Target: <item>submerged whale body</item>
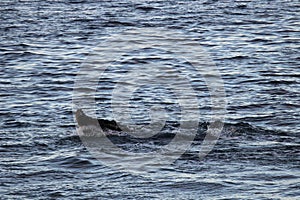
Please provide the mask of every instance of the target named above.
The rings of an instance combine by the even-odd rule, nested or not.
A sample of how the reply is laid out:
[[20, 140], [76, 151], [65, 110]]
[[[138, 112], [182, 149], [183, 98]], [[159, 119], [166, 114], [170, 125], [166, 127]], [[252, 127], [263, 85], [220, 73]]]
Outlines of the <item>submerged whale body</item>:
[[117, 125], [116, 121], [112, 120], [100, 119], [95, 119], [88, 116], [81, 110], [83, 109], [78, 109], [76, 112], [76, 120], [78, 124], [80, 127], [87, 126], [100, 126], [103, 130], [107, 130], [122, 131], [118, 125]]

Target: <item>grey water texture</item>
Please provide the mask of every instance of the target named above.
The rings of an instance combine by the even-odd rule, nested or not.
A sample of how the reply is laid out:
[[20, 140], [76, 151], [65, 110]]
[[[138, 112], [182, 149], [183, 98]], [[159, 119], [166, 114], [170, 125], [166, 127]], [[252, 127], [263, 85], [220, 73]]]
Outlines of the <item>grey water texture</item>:
[[[152, 0], [144, 1], [100, 0], [0, 0], [0, 199], [300, 199], [300, 146], [299, 141], [300, 123], [300, 4], [298, 0], [277, 0], [271, 1], [255, 0], [229, 1], [207, 0]], [[96, 46], [102, 42], [104, 38], [134, 28], [163, 28], [181, 32], [189, 36], [208, 52], [211, 59], [221, 74], [226, 92], [227, 112], [222, 133], [213, 150], [203, 160], [196, 156], [206, 131], [211, 112], [210, 105], [210, 96], [203, 77], [194, 74], [190, 64], [176, 57], [164, 59], [164, 49], [145, 49], [129, 52], [107, 69], [103, 79], [99, 81], [95, 97], [97, 118], [112, 120], [111, 95], [119, 76], [146, 63], [155, 63], [177, 69], [189, 77], [199, 100], [200, 120], [196, 136], [190, 148], [171, 165], [147, 176], [141, 176], [116, 170], [105, 165], [88, 151], [77, 134], [72, 104], [74, 82], [81, 67]], [[161, 104], [169, 114], [168, 123], [159, 135], [144, 139], [114, 135], [109, 139], [127, 151], [146, 153], [167, 144], [173, 138], [172, 131], [176, 130], [180, 117], [180, 106], [174, 100], [172, 91], [154, 86], [146, 86], [136, 90], [132, 99], [132, 108], [138, 111], [131, 116], [133, 120], [141, 124], [149, 124], [150, 117], [146, 111], [153, 105]], [[91, 108], [82, 106], [87, 115], [92, 116]], [[170, 84], [177, 84], [176, 80]]]

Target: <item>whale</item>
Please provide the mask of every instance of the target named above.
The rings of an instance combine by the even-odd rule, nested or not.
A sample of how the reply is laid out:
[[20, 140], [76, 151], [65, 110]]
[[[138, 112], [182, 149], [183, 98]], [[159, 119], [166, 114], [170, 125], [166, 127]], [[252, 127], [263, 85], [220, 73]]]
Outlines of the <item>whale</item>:
[[115, 120], [100, 119], [96, 119], [88, 116], [84, 113], [82, 109], [78, 109], [75, 114], [76, 120], [79, 127], [90, 126], [99, 126], [105, 131], [109, 130], [118, 131], [122, 131]]

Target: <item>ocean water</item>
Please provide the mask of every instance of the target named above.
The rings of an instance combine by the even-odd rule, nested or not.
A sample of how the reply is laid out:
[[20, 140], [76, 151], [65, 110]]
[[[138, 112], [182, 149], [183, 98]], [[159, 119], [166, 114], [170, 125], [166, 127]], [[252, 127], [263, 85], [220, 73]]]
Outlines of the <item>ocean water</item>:
[[[57, 0], [53, 1], [23, 0], [1, 0], [0, 5], [0, 134], [0, 199], [300, 199], [300, 153], [299, 149], [300, 117], [300, 5], [298, 0], [250, 1], [228, 1], [206, 0], [169, 1], [161, 0], [135, 1]], [[77, 134], [73, 111], [81, 106], [88, 115], [100, 118], [113, 119], [111, 100], [114, 89], [118, 86], [135, 84], [136, 80], [128, 78], [118, 82], [118, 78], [131, 71], [137, 71], [150, 63], [166, 66], [167, 71], [153, 71], [159, 77], [170, 77], [175, 68], [189, 78], [199, 104], [199, 116], [190, 115], [191, 121], [198, 119], [197, 134], [190, 148], [169, 166], [150, 173], [138, 174], [120, 171], [95, 158]], [[74, 105], [74, 85], [81, 69], [95, 52], [95, 48], [106, 39], [131, 30], [146, 30], [160, 30], [177, 31], [206, 51], [221, 75], [227, 102], [224, 126], [219, 139], [211, 152], [201, 160], [197, 154], [208, 126], [211, 114], [210, 95], [205, 80], [191, 69], [191, 65], [179, 57], [168, 57], [163, 45], [166, 39], [162, 37], [155, 48], [142, 48], [124, 53], [121, 59], [114, 61], [98, 83], [95, 92], [95, 113], [90, 105]], [[169, 114], [169, 122], [180, 121], [182, 111], [171, 90], [146, 84], [133, 91], [131, 108], [136, 111], [131, 117], [136, 123], [147, 124], [152, 119], [148, 112], [151, 106], [162, 105]], [[162, 135], [141, 139], [112, 135], [109, 139], [127, 151], [147, 153], [167, 144], [173, 137], [174, 126], [165, 126]], [[180, 85], [179, 79], [168, 79], [170, 85]], [[122, 155], [109, 155], [121, 160]], [[117, 48], [111, 48], [111, 52], [118, 52]], [[116, 105], [124, 105], [117, 101]]]

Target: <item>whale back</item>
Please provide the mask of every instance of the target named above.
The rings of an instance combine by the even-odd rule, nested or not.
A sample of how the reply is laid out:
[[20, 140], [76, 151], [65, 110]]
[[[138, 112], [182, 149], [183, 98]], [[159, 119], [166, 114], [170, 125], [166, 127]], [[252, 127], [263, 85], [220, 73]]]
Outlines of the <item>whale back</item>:
[[95, 126], [100, 125], [100, 127], [104, 130], [111, 129], [109, 130], [121, 131], [120, 127], [118, 126], [116, 121], [114, 120], [99, 119], [95, 119], [86, 115], [81, 108], [76, 111], [76, 120], [79, 126], [86, 126], [93, 125]]

